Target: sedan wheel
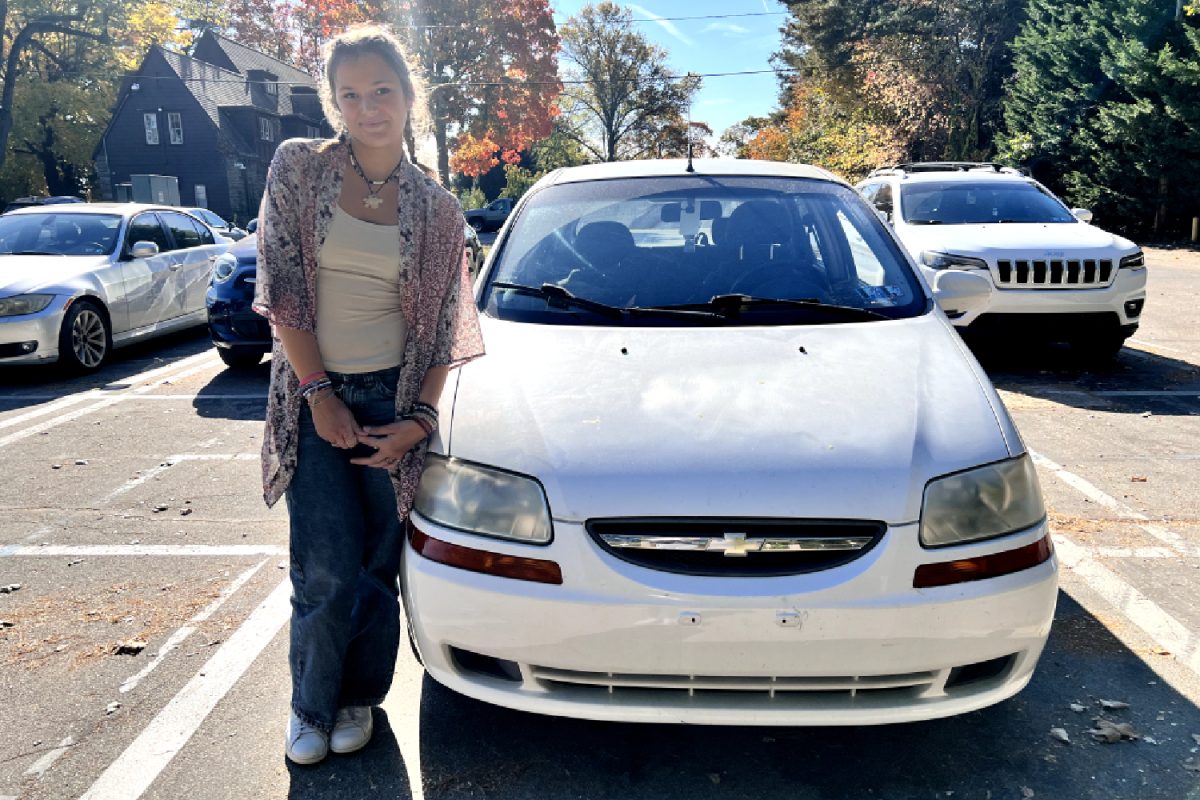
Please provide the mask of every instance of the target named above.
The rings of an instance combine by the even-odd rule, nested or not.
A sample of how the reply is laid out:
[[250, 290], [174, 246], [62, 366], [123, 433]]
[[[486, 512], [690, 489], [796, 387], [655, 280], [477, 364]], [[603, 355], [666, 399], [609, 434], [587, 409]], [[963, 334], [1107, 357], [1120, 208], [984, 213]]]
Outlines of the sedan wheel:
[[100, 309], [93, 303], [86, 301], [77, 301], [69, 309], [64, 320], [59, 342], [60, 362], [72, 369], [90, 371], [98, 369], [105, 361], [111, 348], [111, 336], [106, 319]]

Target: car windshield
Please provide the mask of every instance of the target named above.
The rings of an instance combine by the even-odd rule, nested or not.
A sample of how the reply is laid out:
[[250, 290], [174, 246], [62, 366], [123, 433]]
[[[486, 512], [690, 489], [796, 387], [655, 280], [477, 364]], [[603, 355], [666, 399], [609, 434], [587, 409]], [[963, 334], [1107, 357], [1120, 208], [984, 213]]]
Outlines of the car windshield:
[[1057, 223], [1076, 223], [1076, 219], [1065, 206], [1044, 189], [1036, 184], [1022, 181], [987, 182], [943, 181], [932, 181], [909, 184], [901, 186], [901, 207], [904, 220], [911, 224]]
[[608, 180], [553, 185], [530, 196], [501, 246], [483, 294], [485, 313], [504, 319], [556, 324], [621, 325], [764, 324], [816, 324], [896, 318], [923, 314], [929, 305], [913, 273], [876, 216], [851, 189], [822, 180], [775, 177], [678, 176]]
[[0, 216], [0, 254], [37, 254], [73, 256], [110, 254], [116, 249], [121, 221], [120, 215], [88, 214], [49, 211], [41, 213], [26, 213]]

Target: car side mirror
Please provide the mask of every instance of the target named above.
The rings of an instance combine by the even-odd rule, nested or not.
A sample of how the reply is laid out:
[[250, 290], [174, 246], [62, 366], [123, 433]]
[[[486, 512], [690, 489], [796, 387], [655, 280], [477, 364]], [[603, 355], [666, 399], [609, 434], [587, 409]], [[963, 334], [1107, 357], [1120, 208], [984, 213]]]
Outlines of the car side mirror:
[[876, 215], [886, 224], [892, 224], [892, 216], [890, 211], [879, 207], [874, 207]]
[[159, 253], [159, 248], [156, 243], [149, 241], [138, 241], [131, 246], [130, 251], [131, 257], [136, 258], [146, 258], [154, 256]]
[[973, 318], [984, 312], [990, 304], [992, 288], [990, 279], [974, 272], [949, 269], [938, 271], [935, 275], [933, 283], [934, 298], [950, 319], [961, 320], [968, 317]]
[[248, 234], [252, 234], [256, 232], [258, 224], [258, 218], [253, 218], [247, 223], [246, 227], [246, 231]]
[[1093, 219], [1093, 214], [1091, 210], [1082, 208], [1072, 208], [1071, 211], [1074, 216], [1080, 221], [1086, 223], [1091, 223]]

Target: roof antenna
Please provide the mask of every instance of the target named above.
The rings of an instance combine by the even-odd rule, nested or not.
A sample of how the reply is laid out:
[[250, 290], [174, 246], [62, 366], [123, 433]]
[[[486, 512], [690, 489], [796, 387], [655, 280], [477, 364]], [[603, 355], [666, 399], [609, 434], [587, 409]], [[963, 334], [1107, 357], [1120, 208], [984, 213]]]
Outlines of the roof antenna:
[[692, 161], [693, 161], [692, 120], [692, 98], [689, 96], [688, 105], [688, 116], [686, 133], [687, 139], [687, 160], [686, 173], [695, 173]]

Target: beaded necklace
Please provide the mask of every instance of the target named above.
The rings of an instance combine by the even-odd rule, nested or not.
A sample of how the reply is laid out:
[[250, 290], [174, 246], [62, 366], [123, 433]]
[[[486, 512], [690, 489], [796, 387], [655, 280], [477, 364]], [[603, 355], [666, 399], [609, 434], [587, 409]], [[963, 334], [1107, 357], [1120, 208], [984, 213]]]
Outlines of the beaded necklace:
[[377, 209], [382, 203], [382, 198], [378, 196], [387, 183], [397, 178], [405, 162], [403, 158], [386, 178], [377, 181], [368, 179], [355, 156], [352, 145], [348, 145], [350, 162], [354, 170], [367, 186], [367, 196], [363, 198], [363, 203], [366, 208]]

